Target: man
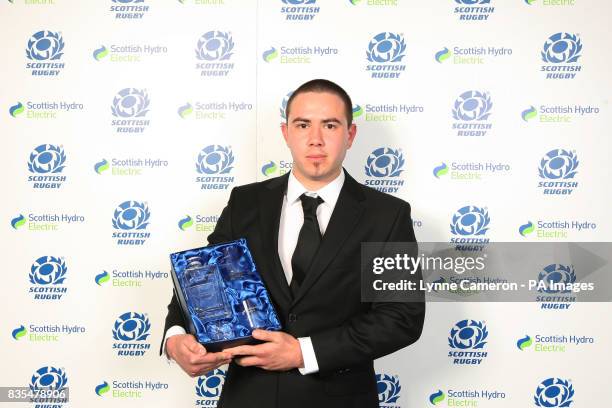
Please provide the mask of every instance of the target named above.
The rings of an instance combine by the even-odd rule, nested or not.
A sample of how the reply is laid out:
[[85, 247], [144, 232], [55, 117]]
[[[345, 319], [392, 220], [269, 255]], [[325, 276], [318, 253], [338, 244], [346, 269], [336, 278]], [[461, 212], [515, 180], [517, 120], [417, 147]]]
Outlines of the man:
[[175, 296], [170, 303], [166, 320], [165, 352], [191, 376], [197, 376], [224, 364], [230, 364], [218, 407], [226, 408], [263, 407], [379, 407], [373, 360], [411, 344], [419, 338], [424, 320], [424, 304], [420, 302], [406, 303], [361, 303], [360, 270], [361, 242], [415, 242], [409, 203], [359, 184], [341, 168], [346, 152], [352, 146], [356, 133], [356, 125], [352, 123], [352, 103], [345, 91], [333, 82], [318, 79], [302, 84], [289, 99], [286, 110], [287, 121], [280, 126], [293, 158], [293, 166], [290, 174], [262, 182], [234, 188], [214, 231], [207, 239], [212, 244], [245, 237], [283, 325], [283, 332], [256, 330], [252, 335], [263, 344], [239, 346], [216, 353], [209, 352], [181, 327], [186, 327]]

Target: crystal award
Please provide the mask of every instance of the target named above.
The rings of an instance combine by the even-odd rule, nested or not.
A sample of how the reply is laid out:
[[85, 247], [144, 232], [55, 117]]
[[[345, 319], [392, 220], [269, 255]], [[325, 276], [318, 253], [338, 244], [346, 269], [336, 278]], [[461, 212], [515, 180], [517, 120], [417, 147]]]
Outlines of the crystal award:
[[240, 239], [235, 241], [198, 248], [171, 254], [172, 276], [177, 296], [187, 322], [189, 332], [210, 351], [217, 351], [237, 345], [256, 342], [251, 335], [253, 330], [259, 328], [267, 330], [280, 330], [281, 326], [275, 310], [253, 260], [245, 239]]

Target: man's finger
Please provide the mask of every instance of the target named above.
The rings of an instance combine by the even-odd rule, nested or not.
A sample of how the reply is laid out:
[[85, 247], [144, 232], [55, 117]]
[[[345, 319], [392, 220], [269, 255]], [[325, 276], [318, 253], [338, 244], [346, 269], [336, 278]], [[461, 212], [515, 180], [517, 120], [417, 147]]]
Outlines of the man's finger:
[[245, 357], [241, 357], [234, 360], [238, 365], [246, 367], [251, 366], [258, 366], [262, 364], [263, 362], [261, 358], [254, 356], [249, 356]]
[[226, 352], [231, 354], [231, 356], [238, 356], [253, 355], [253, 356], [261, 354], [262, 350], [261, 349], [261, 345], [254, 346], [246, 345], [242, 345], [244, 346], [239, 346], [223, 350]]
[[207, 353], [203, 355], [199, 354], [193, 357], [189, 362], [194, 365], [207, 364], [217, 364], [222, 362], [231, 360], [232, 356], [228, 353], [224, 352], [217, 353]]
[[252, 335], [255, 339], [264, 341], [268, 341], [268, 342], [277, 340], [279, 336], [278, 332], [264, 330], [260, 329], [257, 329], [252, 332]]
[[225, 360], [214, 364], [210, 364], [210, 363], [194, 365], [189, 368], [187, 372], [193, 377], [205, 374], [225, 364], [229, 364], [230, 360]]
[[196, 364], [193, 365], [199, 370], [204, 370], [209, 371], [225, 364], [228, 364], [232, 361], [229, 359], [223, 359], [216, 361], [212, 362], [208, 362]]
[[203, 345], [196, 341], [195, 336], [194, 338], [191, 334], [189, 336], [185, 338], [184, 345], [187, 349], [193, 353], [204, 354], [206, 354], [206, 350]]

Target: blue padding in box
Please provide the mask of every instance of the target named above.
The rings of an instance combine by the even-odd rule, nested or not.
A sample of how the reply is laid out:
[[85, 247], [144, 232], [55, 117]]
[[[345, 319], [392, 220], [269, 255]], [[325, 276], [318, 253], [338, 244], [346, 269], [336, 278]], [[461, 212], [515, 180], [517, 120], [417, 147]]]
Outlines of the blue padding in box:
[[[202, 343], [220, 343], [222, 348], [223, 342], [235, 343], [236, 340], [250, 338], [253, 330], [257, 328], [268, 330], [280, 330], [281, 326], [278, 317], [255, 265], [245, 239], [241, 239], [234, 241], [170, 254], [172, 266], [182, 294], [186, 315], [191, 317], [195, 337]], [[198, 259], [202, 266], [193, 268], [193, 261]]]

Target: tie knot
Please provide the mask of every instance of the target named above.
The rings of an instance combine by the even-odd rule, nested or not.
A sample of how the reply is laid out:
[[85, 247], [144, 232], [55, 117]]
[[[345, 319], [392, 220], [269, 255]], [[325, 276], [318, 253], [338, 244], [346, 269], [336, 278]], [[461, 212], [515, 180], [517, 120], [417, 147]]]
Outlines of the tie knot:
[[305, 215], [316, 215], [316, 210], [319, 205], [324, 202], [322, 198], [317, 196], [318, 197], [313, 197], [303, 194], [299, 197], [302, 203], [302, 207]]

